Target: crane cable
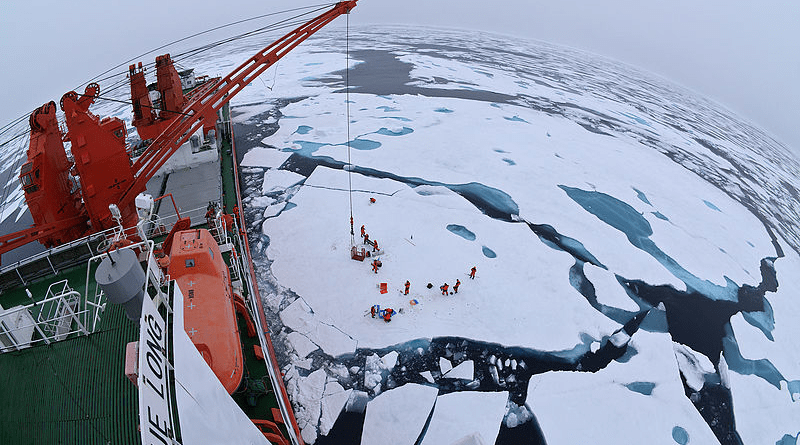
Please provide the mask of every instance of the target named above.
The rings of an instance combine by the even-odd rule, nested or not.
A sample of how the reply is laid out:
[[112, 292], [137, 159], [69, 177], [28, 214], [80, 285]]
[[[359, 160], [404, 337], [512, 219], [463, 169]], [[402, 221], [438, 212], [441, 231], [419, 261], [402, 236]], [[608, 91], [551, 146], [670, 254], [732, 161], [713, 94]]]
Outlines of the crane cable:
[[351, 154], [350, 131], [350, 111], [349, 88], [349, 12], [346, 16], [346, 59], [345, 82], [346, 103], [347, 137], [348, 175], [349, 198], [350, 214], [350, 223], [351, 247], [355, 247], [353, 211], [352, 186], [352, 171]]

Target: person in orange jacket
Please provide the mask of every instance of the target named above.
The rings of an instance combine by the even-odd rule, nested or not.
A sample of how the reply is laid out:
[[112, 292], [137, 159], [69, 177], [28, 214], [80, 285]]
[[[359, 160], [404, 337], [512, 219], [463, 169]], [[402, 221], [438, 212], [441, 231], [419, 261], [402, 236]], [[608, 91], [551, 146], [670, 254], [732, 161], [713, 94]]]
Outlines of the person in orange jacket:
[[454, 293], [458, 294], [458, 289], [460, 285], [461, 284], [459, 279], [458, 278], [454, 286], [453, 287]]
[[373, 240], [373, 252], [375, 252], [379, 250], [378, 244], [377, 240]]
[[408, 295], [410, 286], [410, 281], [407, 280], [405, 283], [405, 290], [404, 295]]
[[394, 310], [390, 308], [386, 308], [383, 313], [383, 318], [386, 323], [390, 322], [392, 317], [394, 313]]
[[228, 214], [223, 214], [222, 216], [224, 228], [227, 231], [232, 231], [233, 227], [234, 218], [232, 215]]
[[473, 279], [475, 278], [476, 270], [477, 270], [475, 266], [473, 266], [469, 275], [470, 278]]
[[376, 275], [378, 272], [379, 264], [378, 260], [374, 260], [372, 263], [372, 269]]
[[443, 283], [445, 284], [439, 288], [442, 290], [442, 295], [448, 295], [448, 290], [449, 286], [447, 283]]
[[364, 244], [370, 244], [369, 236], [368, 233], [365, 233], [364, 236]]
[[361, 230], [361, 234], [362, 238], [364, 237], [366, 233], [365, 231], [365, 227], [363, 224], [360, 229]]

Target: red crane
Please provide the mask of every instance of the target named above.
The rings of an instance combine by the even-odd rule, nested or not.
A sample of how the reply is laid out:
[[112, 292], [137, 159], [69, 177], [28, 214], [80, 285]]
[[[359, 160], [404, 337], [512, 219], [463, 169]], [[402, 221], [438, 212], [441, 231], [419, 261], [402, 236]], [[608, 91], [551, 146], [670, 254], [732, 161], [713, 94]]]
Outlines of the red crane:
[[[153, 112], [141, 67], [130, 66], [134, 125], [153, 141], [136, 161], [132, 163], [125, 143], [126, 127], [118, 118], [100, 118], [89, 111], [89, 107], [99, 95], [99, 85], [91, 83], [83, 95], [71, 91], [61, 98], [61, 107], [65, 114], [68, 132], [62, 136], [55, 117], [55, 104], [51, 102], [36, 110], [31, 116], [31, 135], [27, 161], [19, 174], [26, 200], [34, 220], [31, 228], [0, 237], [0, 255], [35, 240], [49, 247], [116, 226], [108, 206], [115, 203], [119, 209], [124, 227], [132, 227], [138, 222], [134, 198], [146, 189], [146, 184], [172, 155], [202, 126], [207, 131], [215, 127], [217, 113], [230, 99], [287, 53], [338, 16], [349, 13], [356, 5], [357, 0], [340, 1], [330, 9], [293, 30], [254, 55], [224, 78], [208, 81], [186, 98], [181, 91], [180, 82], [169, 54], [157, 58], [157, 84], [161, 94], [162, 111], [157, 115]], [[71, 166], [65, 155], [62, 139], [70, 142], [74, 160]], [[80, 190], [70, 185], [76, 176], [80, 182]]]

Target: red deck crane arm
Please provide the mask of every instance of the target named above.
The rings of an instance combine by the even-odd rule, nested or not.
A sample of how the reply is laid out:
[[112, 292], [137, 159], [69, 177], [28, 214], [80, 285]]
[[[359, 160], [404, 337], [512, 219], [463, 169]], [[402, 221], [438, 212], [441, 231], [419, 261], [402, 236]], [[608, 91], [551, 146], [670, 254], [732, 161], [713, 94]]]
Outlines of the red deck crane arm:
[[278, 60], [313, 34], [339, 16], [350, 12], [356, 5], [357, 0], [340, 1], [329, 10], [291, 31], [253, 56], [225, 77], [219, 80], [206, 93], [195, 96], [184, 110], [182, 116], [174, 120], [153, 142], [133, 165], [135, 179], [123, 196], [120, 203], [121, 208], [134, 199], [139, 190], [145, 189], [147, 181], [153, 177], [159, 169], [192, 134], [203, 125], [206, 116], [210, 115], [209, 111], [217, 111], [228, 101]]
[[38, 225], [19, 231], [9, 234], [0, 236], [0, 255], [8, 252], [19, 247], [29, 243], [51, 235], [81, 222], [85, 221], [85, 217], [79, 216], [43, 225]]

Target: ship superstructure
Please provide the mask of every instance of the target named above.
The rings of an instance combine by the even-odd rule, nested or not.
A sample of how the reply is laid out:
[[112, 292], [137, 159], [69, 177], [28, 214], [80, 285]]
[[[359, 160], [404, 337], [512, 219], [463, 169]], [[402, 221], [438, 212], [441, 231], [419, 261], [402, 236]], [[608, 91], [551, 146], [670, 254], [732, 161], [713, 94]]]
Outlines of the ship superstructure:
[[[31, 137], [27, 160], [19, 174], [35, 225], [28, 230], [0, 236], [0, 253], [37, 240], [48, 250], [0, 269], [0, 413], [0, 443], [40, 442], [45, 443], [303, 443], [278, 369], [251, 266], [249, 249], [239, 210], [241, 204], [228, 101], [248, 83], [318, 29], [355, 6], [355, 1], [344, 1], [285, 35], [223, 78], [192, 80], [178, 74], [168, 53], [156, 59], [157, 82], [148, 89], [141, 64], [129, 66], [134, 125], [145, 142], [137, 147], [126, 147], [126, 128], [118, 118], [100, 118], [88, 110], [100, 93], [99, 84], [89, 84], [83, 94], [66, 93], [59, 104], [65, 115], [67, 132], [58, 125], [54, 101], [39, 108], [30, 117]], [[64, 141], [70, 142], [70, 153], [64, 151]]]

